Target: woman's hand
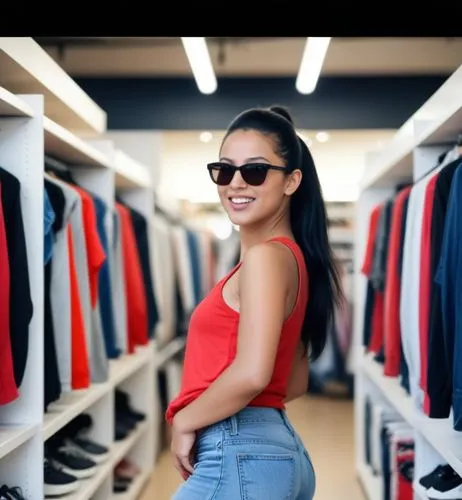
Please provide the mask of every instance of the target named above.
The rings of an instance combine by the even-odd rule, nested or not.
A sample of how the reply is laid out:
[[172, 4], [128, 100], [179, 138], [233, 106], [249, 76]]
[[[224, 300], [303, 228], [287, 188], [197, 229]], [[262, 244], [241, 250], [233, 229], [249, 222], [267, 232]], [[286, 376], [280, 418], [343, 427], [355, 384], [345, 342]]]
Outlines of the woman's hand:
[[196, 433], [193, 431], [183, 431], [177, 424], [176, 418], [174, 419], [172, 425], [172, 432], [171, 451], [175, 468], [179, 471], [185, 481], [193, 472], [193, 468], [195, 460], [195, 451]]

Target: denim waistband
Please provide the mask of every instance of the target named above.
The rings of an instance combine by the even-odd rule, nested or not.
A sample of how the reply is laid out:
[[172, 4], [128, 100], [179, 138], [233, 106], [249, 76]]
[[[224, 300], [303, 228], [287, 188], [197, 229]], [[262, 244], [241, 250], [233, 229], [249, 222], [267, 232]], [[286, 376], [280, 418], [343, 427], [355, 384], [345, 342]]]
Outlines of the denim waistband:
[[239, 426], [254, 423], [279, 423], [286, 426], [292, 431], [292, 426], [289, 421], [285, 411], [280, 409], [265, 407], [246, 407], [234, 415], [228, 418], [204, 428], [201, 432], [212, 432], [215, 430], [224, 430], [231, 431], [231, 435], [238, 432]]

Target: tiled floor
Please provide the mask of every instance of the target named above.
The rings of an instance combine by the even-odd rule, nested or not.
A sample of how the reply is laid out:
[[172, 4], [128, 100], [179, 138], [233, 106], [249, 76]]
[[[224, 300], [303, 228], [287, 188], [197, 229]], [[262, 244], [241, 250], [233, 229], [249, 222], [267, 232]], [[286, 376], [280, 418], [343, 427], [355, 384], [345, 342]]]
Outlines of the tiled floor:
[[[365, 500], [364, 496], [355, 475], [354, 467], [353, 408], [352, 402], [322, 398], [313, 398], [307, 396], [291, 403], [288, 407], [289, 417], [302, 438], [312, 458], [317, 473], [317, 492], [314, 500]], [[140, 500], [170, 500], [171, 496], [181, 481], [176, 471], [171, 464], [169, 453], [165, 452], [162, 456]]]

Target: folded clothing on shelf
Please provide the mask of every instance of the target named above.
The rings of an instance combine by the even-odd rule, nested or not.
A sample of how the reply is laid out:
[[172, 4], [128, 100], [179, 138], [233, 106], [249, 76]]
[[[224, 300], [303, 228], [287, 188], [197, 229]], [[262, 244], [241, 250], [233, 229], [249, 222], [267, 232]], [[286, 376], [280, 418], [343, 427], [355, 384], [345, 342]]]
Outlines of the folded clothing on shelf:
[[426, 489], [427, 496], [429, 500], [462, 500], [462, 479], [456, 471], [448, 464], [440, 464], [432, 471], [419, 479], [419, 483]]
[[22, 493], [21, 488], [17, 486], [11, 487], [5, 484], [0, 487], [0, 500], [26, 500]]

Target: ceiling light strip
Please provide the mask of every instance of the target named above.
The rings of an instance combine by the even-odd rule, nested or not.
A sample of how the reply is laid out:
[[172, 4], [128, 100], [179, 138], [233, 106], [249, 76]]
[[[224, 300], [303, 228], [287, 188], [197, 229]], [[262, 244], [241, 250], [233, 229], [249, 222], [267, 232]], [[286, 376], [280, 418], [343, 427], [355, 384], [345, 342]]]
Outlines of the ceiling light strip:
[[296, 81], [296, 89], [302, 94], [310, 94], [315, 90], [317, 83], [330, 42], [331, 37], [308, 37], [306, 42], [298, 75]]
[[217, 83], [215, 74], [205, 38], [203, 37], [180, 37], [199, 91], [204, 94], [211, 94], [215, 92], [217, 88]]

